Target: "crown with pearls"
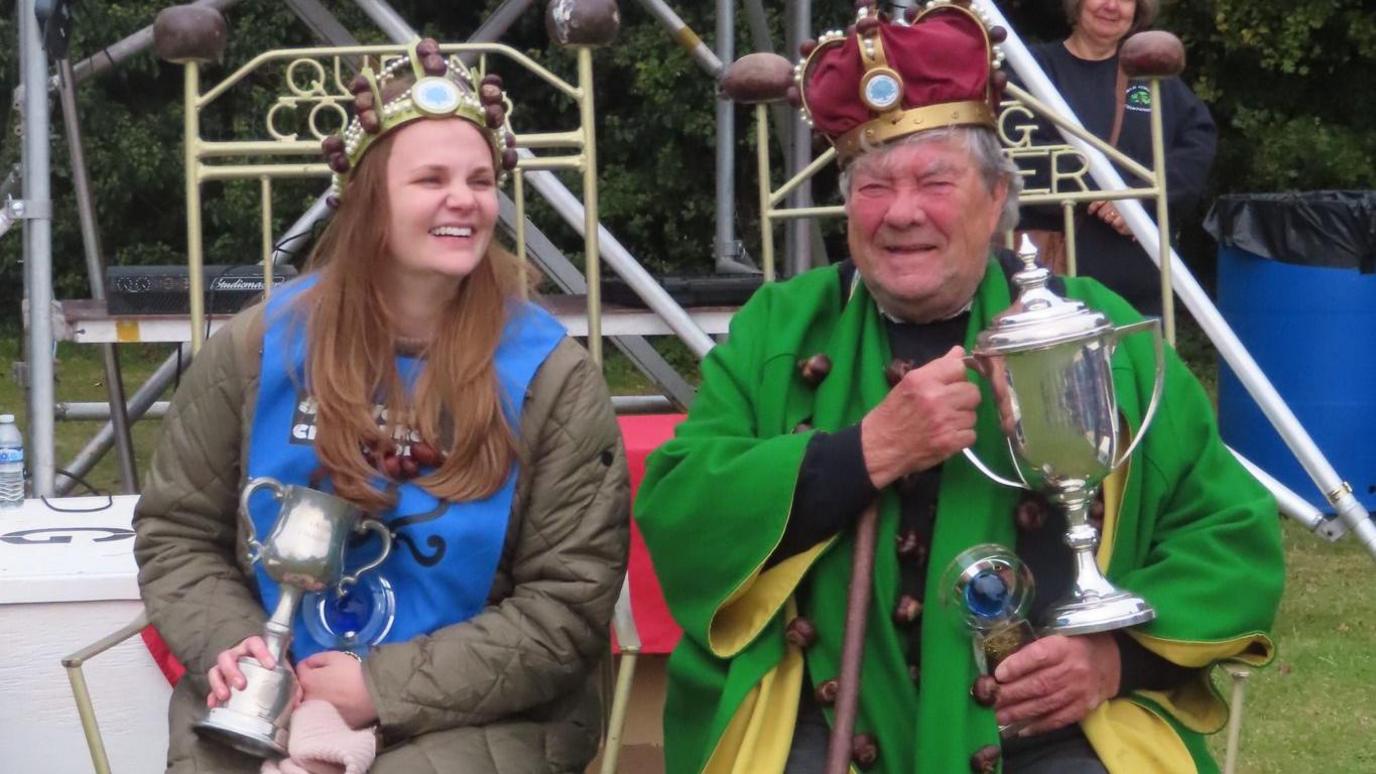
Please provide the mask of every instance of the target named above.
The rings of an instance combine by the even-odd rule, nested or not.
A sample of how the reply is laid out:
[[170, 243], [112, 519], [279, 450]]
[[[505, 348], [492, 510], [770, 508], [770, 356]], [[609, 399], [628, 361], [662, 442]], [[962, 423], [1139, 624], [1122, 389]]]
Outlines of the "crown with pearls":
[[333, 175], [330, 202], [335, 205], [343, 193], [351, 174], [372, 144], [392, 130], [418, 119], [455, 117], [467, 120], [482, 130], [492, 150], [494, 165], [502, 172], [514, 169], [518, 159], [515, 149], [515, 138], [506, 119], [510, 104], [503, 90], [500, 75], [489, 74], [480, 79], [457, 56], [443, 57], [435, 39], [414, 40], [408, 47], [407, 56], [395, 58], [377, 71], [366, 65], [350, 84], [349, 90], [354, 96], [354, 116], [341, 133], [323, 139], [322, 148]]
[[804, 42], [795, 72], [796, 92], [791, 93], [809, 125], [826, 136], [836, 149], [843, 166], [863, 151], [920, 131], [945, 126], [968, 125], [995, 127], [997, 106], [1008, 78], [1000, 69], [1004, 56], [998, 45], [1008, 34], [971, 7], [970, 0], [933, 0], [921, 9], [910, 9], [897, 21], [877, 9], [874, 0], [856, 0], [856, 22], [845, 31], [829, 31], [817, 41]]

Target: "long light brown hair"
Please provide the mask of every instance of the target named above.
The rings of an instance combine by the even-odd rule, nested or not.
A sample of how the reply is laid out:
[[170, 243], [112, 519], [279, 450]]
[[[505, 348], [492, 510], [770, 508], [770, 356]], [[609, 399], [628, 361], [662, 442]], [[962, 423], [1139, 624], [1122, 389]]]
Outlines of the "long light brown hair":
[[[456, 501], [484, 498], [501, 488], [517, 455], [514, 436], [504, 414], [494, 359], [511, 301], [519, 296], [521, 275], [514, 256], [494, 243], [459, 287], [422, 354], [427, 361], [409, 396], [396, 366], [396, 340], [379, 278], [392, 262], [387, 248], [389, 213], [386, 173], [395, 133], [376, 141], [354, 171], [341, 204], [313, 251], [309, 267], [318, 272], [318, 282], [301, 296], [297, 311], [305, 317], [307, 338], [306, 387], [317, 402], [315, 448], [339, 495], [371, 511], [391, 506], [392, 498], [371, 483], [379, 473], [365, 461], [363, 449], [386, 450], [399, 427], [408, 426], [437, 449], [448, 451], [447, 460], [415, 482], [440, 499]], [[386, 421], [380, 426], [374, 412], [379, 403], [387, 409]]]

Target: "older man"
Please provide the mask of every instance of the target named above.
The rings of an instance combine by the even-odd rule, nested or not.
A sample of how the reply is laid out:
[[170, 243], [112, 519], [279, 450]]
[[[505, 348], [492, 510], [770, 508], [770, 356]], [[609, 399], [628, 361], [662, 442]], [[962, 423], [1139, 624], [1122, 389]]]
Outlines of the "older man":
[[[730, 339], [704, 360], [701, 392], [676, 436], [651, 458], [635, 511], [669, 602], [686, 635], [671, 659], [665, 730], [669, 772], [819, 772], [838, 686], [854, 520], [870, 503], [879, 502], [879, 535], [854, 744], [855, 764], [887, 772], [948, 772], [997, 768], [1001, 724], [1023, 729], [1019, 737], [1002, 741], [1005, 772], [1193, 771], [1212, 767], [1199, 733], [1216, 730], [1227, 716], [1203, 669], [1222, 657], [1267, 661], [1273, 648], [1266, 636], [1282, 586], [1275, 504], [1219, 442], [1207, 397], [1172, 352], [1168, 357], [1164, 407], [1125, 472], [1106, 483], [1099, 562], [1113, 582], [1150, 600], [1157, 620], [1126, 632], [1041, 638], [1003, 662], [995, 674], [999, 689], [971, 690], [979, 672], [963, 617], [942, 600], [939, 577], [955, 555], [977, 543], [1015, 546], [1039, 581], [1034, 617], [1070, 586], [1071, 574], [1063, 517], [987, 480], [958, 453], [971, 445], [987, 460], [1006, 452], [993, 403], [963, 366], [964, 346], [1011, 302], [1009, 271], [989, 243], [1014, 220], [1018, 183], [991, 130], [997, 94], [990, 35], [976, 17], [960, 6], [939, 2], [908, 26], [889, 23], [862, 6], [852, 32], [824, 37], [808, 58], [799, 80], [809, 118], [835, 143], [842, 161], [851, 260], [762, 289], [734, 319]], [[1155, 373], [1151, 344], [1127, 339], [1112, 363], [1126, 428], [1138, 429]], [[1066, 279], [1059, 289], [1122, 322], [1138, 318], [1127, 304], [1091, 280]]]

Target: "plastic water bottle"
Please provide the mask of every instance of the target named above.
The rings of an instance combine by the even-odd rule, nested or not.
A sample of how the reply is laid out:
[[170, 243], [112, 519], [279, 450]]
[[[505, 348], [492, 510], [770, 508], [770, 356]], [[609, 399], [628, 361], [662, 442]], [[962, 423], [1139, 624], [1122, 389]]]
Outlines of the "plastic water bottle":
[[23, 504], [25, 495], [23, 437], [15, 422], [14, 416], [10, 414], [0, 414], [0, 508], [18, 508]]

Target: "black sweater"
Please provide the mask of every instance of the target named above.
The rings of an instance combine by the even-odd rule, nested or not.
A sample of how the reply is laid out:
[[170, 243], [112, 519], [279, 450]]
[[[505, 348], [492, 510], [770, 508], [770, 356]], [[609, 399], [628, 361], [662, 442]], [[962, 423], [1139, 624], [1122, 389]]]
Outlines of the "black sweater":
[[[1167, 192], [1172, 224], [1197, 207], [1205, 189], [1216, 146], [1216, 128], [1208, 109], [1177, 76], [1162, 80], [1161, 89], [1164, 143], [1166, 150]], [[1098, 279], [1146, 314], [1160, 314], [1159, 275], [1154, 263], [1131, 237], [1118, 234], [1096, 217], [1086, 215], [1082, 206], [1078, 211], [1076, 248], [1079, 273]], [[1060, 41], [1032, 46], [1031, 53], [1089, 132], [1106, 141], [1114, 122], [1118, 57], [1097, 61], [1083, 60], [1070, 53]], [[1151, 169], [1150, 94], [1145, 80], [1128, 81], [1123, 121], [1116, 147], [1132, 159]], [[1061, 230], [1063, 221], [1058, 207], [1025, 207], [1021, 227]], [[1049, 121], [1041, 120], [1033, 141], [1040, 145], [1062, 145], [1064, 141]], [[1028, 187], [1046, 187], [1046, 169], [1028, 179]], [[1129, 186], [1147, 185], [1121, 167], [1115, 166]], [[1154, 204], [1143, 201], [1148, 213], [1154, 215]]]

